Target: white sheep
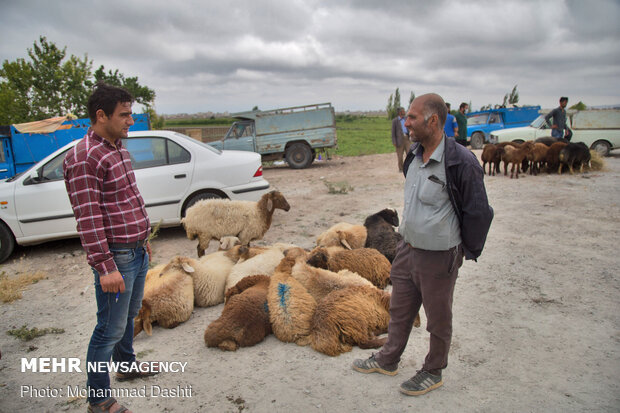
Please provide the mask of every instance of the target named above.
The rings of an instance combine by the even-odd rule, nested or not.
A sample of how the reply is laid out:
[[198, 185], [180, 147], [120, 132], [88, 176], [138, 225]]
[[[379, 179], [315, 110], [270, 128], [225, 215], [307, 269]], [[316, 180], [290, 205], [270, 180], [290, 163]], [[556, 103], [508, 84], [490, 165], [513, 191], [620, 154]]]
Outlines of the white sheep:
[[148, 272], [145, 280], [144, 293], [141, 309], [134, 320], [134, 337], [144, 330], [148, 336], [152, 335], [152, 323], [156, 322], [164, 328], [172, 328], [189, 319], [194, 307], [194, 291], [192, 278], [185, 271], [182, 267], [182, 260], [178, 256], [165, 266], [160, 266]]
[[284, 256], [283, 251], [291, 246], [284, 244], [277, 244], [267, 248], [258, 248], [260, 249], [249, 248], [250, 251], [255, 250], [255, 254], [244, 260], [244, 254], [240, 253], [240, 258], [238, 263], [234, 265], [230, 272], [226, 281], [225, 291], [236, 284], [242, 279], [247, 276], [260, 274], [270, 276], [274, 273], [274, 271]]
[[290, 206], [282, 194], [277, 191], [271, 191], [260, 198], [259, 202], [245, 201], [234, 201], [218, 199], [211, 199], [199, 201], [188, 209], [182, 221], [188, 237], [192, 240], [198, 238], [199, 242], [197, 248], [198, 256], [202, 257], [212, 239], [220, 240], [224, 237], [237, 237], [242, 245], [247, 245], [251, 241], [261, 239], [270, 227], [274, 210], [278, 209], [289, 210]]

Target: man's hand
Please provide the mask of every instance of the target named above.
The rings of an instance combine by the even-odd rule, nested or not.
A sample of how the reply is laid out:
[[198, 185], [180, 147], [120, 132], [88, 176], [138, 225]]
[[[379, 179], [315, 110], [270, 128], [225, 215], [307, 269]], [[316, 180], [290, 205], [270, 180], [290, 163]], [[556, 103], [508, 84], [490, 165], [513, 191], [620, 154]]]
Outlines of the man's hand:
[[123, 293], [125, 290], [125, 286], [123, 278], [119, 271], [115, 271], [99, 277], [101, 287], [103, 292], [110, 293], [114, 293], [118, 292]]

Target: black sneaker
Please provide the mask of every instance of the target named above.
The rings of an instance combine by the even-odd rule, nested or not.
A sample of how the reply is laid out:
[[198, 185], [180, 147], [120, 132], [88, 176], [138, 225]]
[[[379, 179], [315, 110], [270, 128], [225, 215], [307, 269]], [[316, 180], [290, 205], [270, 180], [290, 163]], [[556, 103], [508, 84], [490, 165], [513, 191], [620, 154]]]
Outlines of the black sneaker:
[[441, 374], [435, 375], [423, 370], [419, 370], [415, 376], [403, 383], [401, 385], [399, 390], [403, 393], [412, 396], [417, 396], [422, 395], [443, 385], [443, 382]]
[[379, 364], [376, 360], [373, 353], [368, 359], [358, 359], [354, 360], [352, 367], [356, 371], [364, 373], [371, 373], [376, 372], [387, 375], [393, 376], [398, 373], [398, 365], [391, 367], [384, 367]]

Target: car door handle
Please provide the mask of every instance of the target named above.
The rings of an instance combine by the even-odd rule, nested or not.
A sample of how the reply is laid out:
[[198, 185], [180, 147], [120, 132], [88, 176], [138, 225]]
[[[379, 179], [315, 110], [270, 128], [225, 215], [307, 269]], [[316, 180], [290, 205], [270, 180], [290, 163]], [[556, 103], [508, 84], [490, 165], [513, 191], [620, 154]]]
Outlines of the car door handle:
[[178, 175], [175, 175], [174, 178], [177, 179], [186, 178], [186, 174], [182, 174]]

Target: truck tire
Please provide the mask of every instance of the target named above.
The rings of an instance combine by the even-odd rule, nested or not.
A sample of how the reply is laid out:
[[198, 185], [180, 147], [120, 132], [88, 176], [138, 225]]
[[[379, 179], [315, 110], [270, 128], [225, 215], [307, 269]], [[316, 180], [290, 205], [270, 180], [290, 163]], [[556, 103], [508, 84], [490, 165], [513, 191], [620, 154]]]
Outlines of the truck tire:
[[294, 169], [301, 169], [309, 167], [313, 160], [312, 151], [310, 147], [306, 143], [296, 142], [288, 147], [285, 154], [285, 158], [290, 167]]
[[482, 149], [484, 144], [484, 134], [481, 132], [474, 132], [471, 137], [470, 144], [472, 148], [473, 149]]
[[204, 192], [193, 195], [186, 204], [182, 212], [182, 216], [183, 218], [186, 214], [187, 209], [188, 209], [196, 203], [201, 200], [210, 199], [220, 199], [224, 198], [219, 194], [214, 192]]
[[611, 148], [610, 144], [607, 142], [603, 140], [599, 140], [595, 142], [591, 145], [590, 149], [595, 150], [599, 155], [604, 156], [609, 156]]
[[13, 251], [15, 246], [15, 240], [13, 235], [9, 228], [2, 222], [0, 222], [0, 263], [5, 261], [9, 257]]

